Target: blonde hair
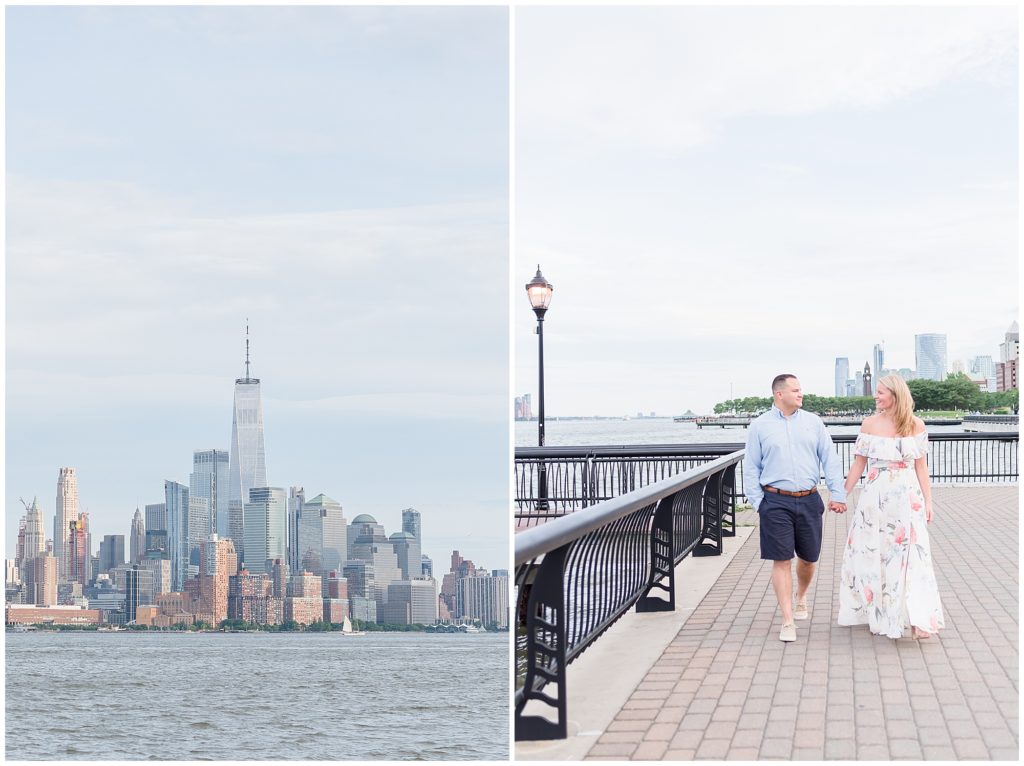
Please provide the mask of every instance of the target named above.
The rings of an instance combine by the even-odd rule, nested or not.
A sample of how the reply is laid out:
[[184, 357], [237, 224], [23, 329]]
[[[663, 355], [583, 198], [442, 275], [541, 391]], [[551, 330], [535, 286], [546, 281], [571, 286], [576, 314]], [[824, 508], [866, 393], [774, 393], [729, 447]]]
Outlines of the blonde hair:
[[895, 374], [891, 374], [879, 379], [878, 384], [886, 387], [892, 394], [894, 398], [894, 404], [889, 413], [896, 427], [897, 435], [902, 436], [908, 436], [913, 434], [915, 425], [913, 413], [914, 407], [914, 401], [910, 390], [903, 378]]

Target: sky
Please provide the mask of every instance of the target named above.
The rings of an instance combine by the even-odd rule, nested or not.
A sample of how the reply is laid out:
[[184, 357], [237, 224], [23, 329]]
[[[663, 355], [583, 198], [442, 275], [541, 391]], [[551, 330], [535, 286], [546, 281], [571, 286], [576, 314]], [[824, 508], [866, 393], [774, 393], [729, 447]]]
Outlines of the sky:
[[250, 327], [252, 374], [262, 380], [268, 480], [274, 487], [304, 486], [308, 498], [322, 492], [342, 503], [348, 519], [369, 512], [391, 533], [400, 530], [402, 508], [421, 511], [425, 551], [445, 573], [453, 548], [483, 567], [508, 568], [508, 348], [508, 20], [504, 8], [182, 8], [7, 8], [6, 549], [13, 556], [22, 499], [38, 498], [50, 536], [59, 467], [76, 467], [82, 510], [89, 511], [94, 549], [104, 534], [128, 534], [135, 507], [162, 502], [165, 478], [188, 484], [193, 450], [230, 447], [233, 383], [244, 374], [245, 328]]
[[516, 394], [531, 393], [537, 410], [537, 326], [523, 288], [539, 267], [555, 288], [544, 329], [546, 411], [548, 415], [702, 414], [732, 396], [768, 396], [774, 375], [794, 372], [806, 393], [833, 396], [835, 357], [848, 357], [852, 370], [862, 370], [876, 343], [884, 344], [887, 367], [915, 369], [914, 334], [946, 333], [949, 363], [978, 355], [999, 359], [999, 343], [1018, 314], [1018, 25], [1016, 8], [876, 7], [775, 7], [519, 8], [516, 17], [516, 152], [514, 329]]

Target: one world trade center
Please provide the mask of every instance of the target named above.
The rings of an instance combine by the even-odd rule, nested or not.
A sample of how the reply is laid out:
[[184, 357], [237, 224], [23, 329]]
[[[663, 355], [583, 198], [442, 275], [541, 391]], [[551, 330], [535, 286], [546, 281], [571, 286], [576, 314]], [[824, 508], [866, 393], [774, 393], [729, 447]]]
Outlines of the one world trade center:
[[244, 504], [249, 501], [249, 490], [254, 487], [267, 487], [262, 408], [259, 379], [250, 377], [248, 325], [246, 331], [246, 348], [245, 377], [235, 380], [231, 446], [229, 468], [229, 529], [239, 561], [244, 561]]

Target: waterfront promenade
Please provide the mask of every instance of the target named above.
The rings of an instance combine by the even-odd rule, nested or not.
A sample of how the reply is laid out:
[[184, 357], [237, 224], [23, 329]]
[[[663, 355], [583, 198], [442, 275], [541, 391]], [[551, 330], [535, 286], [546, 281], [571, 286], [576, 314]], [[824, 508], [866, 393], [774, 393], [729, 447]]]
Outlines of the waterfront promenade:
[[755, 512], [740, 513], [737, 538], [727, 538], [723, 557], [684, 560], [676, 570], [681, 596], [675, 613], [628, 614], [569, 668], [569, 739], [560, 742], [517, 742], [516, 753], [519, 759], [656, 760], [732, 759], [747, 760], [1016, 760], [1018, 756], [1018, 490], [1015, 486], [941, 486], [934, 489], [936, 519], [931, 526], [933, 550], [947, 625], [939, 636], [922, 642], [872, 636], [866, 627], [839, 627], [837, 588], [849, 516], [826, 513], [820, 570], [809, 595], [811, 619], [798, 623], [798, 641], [787, 645], [777, 640], [781, 620], [769, 580], [770, 563], [760, 561]]

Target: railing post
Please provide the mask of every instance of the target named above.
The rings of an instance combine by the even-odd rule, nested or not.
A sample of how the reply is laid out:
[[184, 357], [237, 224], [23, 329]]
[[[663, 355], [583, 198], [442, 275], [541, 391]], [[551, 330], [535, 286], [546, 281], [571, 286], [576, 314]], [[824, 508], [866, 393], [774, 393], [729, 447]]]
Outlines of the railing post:
[[[674, 611], [675, 607], [674, 589], [673, 524], [673, 505], [677, 494], [672, 494], [659, 502], [655, 511], [651, 533], [651, 569], [647, 589], [637, 603], [636, 612]], [[656, 588], [668, 592], [668, 600], [650, 596], [651, 591]]]
[[716, 556], [721, 555], [723, 549], [722, 532], [722, 470], [707, 478], [704, 485], [702, 506], [703, 514], [703, 527], [701, 535], [701, 540], [695, 547], [692, 553], [693, 557]]
[[[564, 586], [564, 567], [570, 545], [566, 545], [544, 555], [528, 595], [526, 621], [526, 670], [521, 701], [516, 705], [515, 740], [538, 740], [563, 739], [567, 737], [566, 639], [566, 616]], [[522, 716], [525, 705], [532, 700], [538, 700], [556, 709], [558, 718], [553, 722], [541, 716]], [[557, 689], [557, 698], [553, 698], [536, 687], [554, 683]]]

